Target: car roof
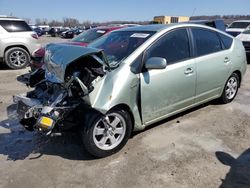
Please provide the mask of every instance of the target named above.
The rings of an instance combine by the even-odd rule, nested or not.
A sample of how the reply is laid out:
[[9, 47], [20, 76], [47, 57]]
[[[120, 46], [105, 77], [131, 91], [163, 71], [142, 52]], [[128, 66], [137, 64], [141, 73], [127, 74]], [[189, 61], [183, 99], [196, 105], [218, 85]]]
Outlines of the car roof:
[[25, 21], [23, 19], [19, 19], [19, 18], [8, 16], [0, 15], [0, 20], [10, 20], [21, 21]]
[[125, 28], [118, 30], [121, 31], [133, 31], [137, 32], [139, 31], [143, 32], [144, 31], [153, 32], [157, 32], [170, 28], [174, 28], [175, 26], [186, 27], [191, 27], [189, 26], [195, 27], [199, 27], [206, 28], [211, 30], [211, 29], [213, 30], [214, 28], [206, 26], [207, 25], [198, 25], [194, 23], [184, 22], [178, 22], [180, 23], [164, 24], [156, 24], [140, 26], [130, 27]]
[[237, 22], [250, 22], [250, 20], [237, 20], [232, 23]]
[[[192, 23], [185, 23], [179, 22], [181, 23], [165, 24], [159, 24], [147, 25], [141, 26], [129, 27], [118, 30], [121, 31], [125, 31], [140, 32], [144, 32], [142, 31], [149, 32], [153, 32], [158, 33], [163, 31], [164, 33], [164, 30], [179, 28], [185, 27], [189, 27], [202, 28], [212, 30], [221, 33], [230, 37], [232, 37], [226, 33], [225, 32], [215, 28], [205, 25], [198, 24]], [[118, 31], [113, 31], [116, 32]]]
[[172, 26], [177, 25], [178, 24], [153, 24], [151, 25], [136, 26], [132, 27], [127, 27], [120, 30], [118, 31], [144, 31], [157, 32]]
[[222, 19], [217, 19], [213, 20], [191, 20], [184, 23], [206, 23], [210, 22], [223, 21]]
[[92, 28], [92, 30], [105, 30], [110, 31], [123, 28], [128, 26], [100, 26], [98, 27]]

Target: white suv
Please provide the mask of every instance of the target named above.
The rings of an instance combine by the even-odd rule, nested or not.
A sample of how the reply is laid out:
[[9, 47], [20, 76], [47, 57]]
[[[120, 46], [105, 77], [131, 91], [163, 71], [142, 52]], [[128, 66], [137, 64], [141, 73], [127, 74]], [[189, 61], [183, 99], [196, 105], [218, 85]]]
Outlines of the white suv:
[[37, 49], [41, 47], [38, 41], [38, 37], [36, 33], [32, 31], [32, 30], [28, 24], [23, 20], [11, 17], [0, 17], [0, 60], [6, 64], [9, 68], [14, 69], [19, 69], [23, 68], [27, 66], [30, 60], [30, 54]]
[[227, 33], [235, 37], [239, 35], [241, 32], [250, 27], [250, 20], [237, 20], [239, 21], [235, 21], [230, 24], [226, 30]]

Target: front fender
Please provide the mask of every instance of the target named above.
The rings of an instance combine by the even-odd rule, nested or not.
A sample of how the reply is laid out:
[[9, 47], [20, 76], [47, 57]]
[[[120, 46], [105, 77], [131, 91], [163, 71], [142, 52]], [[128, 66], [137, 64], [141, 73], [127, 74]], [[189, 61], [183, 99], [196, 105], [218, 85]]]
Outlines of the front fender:
[[138, 94], [140, 85], [139, 84], [139, 77], [135, 74], [130, 71], [130, 67], [126, 64], [121, 64], [118, 68], [112, 71], [107, 73], [103, 78], [94, 85], [94, 90], [89, 94], [88, 98], [90, 106], [104, 114], [108, 111], [114, 107], [118, 105], [123, 104], [127, 105], [130, 109], [133, 115], [135, 125], [134, 128], [136, 130], [142, 130], [144, 127], [141, 120], [138, 105]]

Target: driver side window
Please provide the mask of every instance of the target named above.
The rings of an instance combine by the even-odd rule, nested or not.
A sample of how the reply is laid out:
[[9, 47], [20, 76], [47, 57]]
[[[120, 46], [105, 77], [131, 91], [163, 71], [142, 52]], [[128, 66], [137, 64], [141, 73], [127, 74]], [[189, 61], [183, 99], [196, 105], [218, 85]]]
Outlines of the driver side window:
[[171, 31], [166, 34], [153, 44], [148, 50], [146, 54], [146, 59], [148, 59], [152, 57], [161, 57], [166, 59], [168, 64], [173, 64], [177, 62], [185, 60], [190, 58], [190, 51], [188, 34], [186, 29], [176, 29], [178, 30]]

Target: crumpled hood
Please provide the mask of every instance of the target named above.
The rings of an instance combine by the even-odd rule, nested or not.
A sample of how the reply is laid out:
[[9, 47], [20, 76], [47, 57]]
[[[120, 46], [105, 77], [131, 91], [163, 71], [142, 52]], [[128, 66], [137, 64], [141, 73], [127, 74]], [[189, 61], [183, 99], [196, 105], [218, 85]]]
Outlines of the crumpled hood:
[[62, 44], [73, 45], [86, 46], [89, 44], [85, 42], [78, 42], [72, 41], [68, 41], [66, 42], [60, 43]]
[[102, 53], [102, 50], [100, 49], [85, 47], [72, 45], [60, 44], [48, 44], [45, 48], [45, 54], [44, 59], [46, 72], [45, 74], [45, 78], [49, 81], [55, 83], [63, 83], [66, 69], [69, 64], [77, 60], [78, 59], [88, 55], [93, 55]]

